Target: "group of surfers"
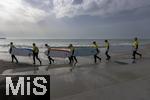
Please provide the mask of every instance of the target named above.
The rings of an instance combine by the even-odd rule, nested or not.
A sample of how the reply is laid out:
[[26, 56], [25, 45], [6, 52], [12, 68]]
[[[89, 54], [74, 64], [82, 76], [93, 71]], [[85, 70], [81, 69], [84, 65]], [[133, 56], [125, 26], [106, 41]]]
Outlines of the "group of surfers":
[[[142, 58], [142, 53], [141, 55], [138, 51], [139, 47], [139, 41], [137, 37], [135, 37], [132, 45], [133, 47], [133, 54], [132, 52], [133, 59], [132, 57], [133, 61], [134, 62], [135, 62], [136, 56], [137, 55], [141, 56], [139, 57]], [[70, 44], [68, 47], [68, 50], [69, 48], [71, 52], [71, 56], [68, 57], [69, 61], [69, 64], [78, 63], [78, 61], [75, 55], [74, 56], [75, 48], [73, 45], [74, 44]], [[41, 66], [42, 64], [42, 62], [38, 56], [39, 52], [39, 48], [37, 47], [35, 43], [31, 44], [33, 45], [32, 49], [33, 53], [33, 64], [36, 64], [36, 60], [35, 62], [36, 58], [39, 62]], [[98, 56], [100, 52], [99, 47], [99, 46], [96, 41], [93, 41], [92, 46], [92, 47], [96, 49], [96, 54], [94, 56], [94, 61], [96, 64], [98, 59], [101, 63], [101, 58]], [[105, 50], [106, 60], [108, 60], [108, 62], [111, 58], [110, 54], [109, 56], [110, 45], [108, 40], [105, 40], [104, 43], [105, 43], [104, 48], [105, 46], [106, 52]], [[10, 48], [9, 52], [11, 55], [12, 60], [12, 64], [13, 63], [15, 59], [16, 63], [18, 63], [18, 60], [14, 54], [11, 54], [11, 53], [13, 48], [16, 48], [13, 43], [12, 41], [10, 44]], [[51, 52], [51, 47], [47, 44], [45, 44], [45, 48], [46, 47], [48, 51], [48, 55], [46, 56], [48, 56], [49, 64], [52, 64], [52, 61], [54, 64], [54, 60], [50, 55], [49, 57], [50, 50]]]

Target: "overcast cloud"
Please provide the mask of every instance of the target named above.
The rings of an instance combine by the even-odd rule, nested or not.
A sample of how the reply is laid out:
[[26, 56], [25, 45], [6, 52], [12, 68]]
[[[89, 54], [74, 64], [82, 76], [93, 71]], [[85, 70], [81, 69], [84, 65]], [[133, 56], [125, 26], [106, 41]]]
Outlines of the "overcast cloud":
[[93, 34], [93, 38], [98, 37], [102, 37], [101, 36], [105, 38], [119, 35], [120, 37], [125, 35], [126, 37], [131, 36], [135, 36], [135, 33], [140, 33], [144, 34], [150, 38], [150, 35], [147, 35], [150, 30], [148, 27], [150, 25], [150, 21], [149, 16], [150, 18], [150, 0], [0, 0], [0, 20], [1, 18], [0, 25], [0, 32], [5, 34], [9, 37], [10, 36], [26, 36], [26, 34], [33, 36], [41, 37], [42, 35], [46, 37], [51, 36], [58, 37], [54, 34], [66, 34], [64, 37], [69, 38], [76, 33], [78, 35], [77, 38], [81, 36], [88, 38], [88, 34], [91, 38], [91, 34]]
[[[53, 11], [55, 14], [57, 18], [65, 17], [65, 16], [69, 17], [73, 17], [81, 15], [87, 15], [96, 16], [94, 15], [101, 16], [109, 16], [111, 14], [117, 13], [119, 12], [131, 10], [141, 8], [149, 5], [150, 3], [150, 1], [148, 0], [53, 0]], [[79, 3], [76, 3], [77, 2]]]

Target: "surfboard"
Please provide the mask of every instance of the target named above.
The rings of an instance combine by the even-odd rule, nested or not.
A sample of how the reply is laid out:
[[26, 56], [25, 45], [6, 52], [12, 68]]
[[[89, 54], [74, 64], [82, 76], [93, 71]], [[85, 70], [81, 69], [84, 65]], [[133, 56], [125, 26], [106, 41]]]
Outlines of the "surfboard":
[[18, 56], [30, 56], [34, 53], [32, 53], [32, 49], [24, 48], [13, 48], [11, 54]]
[[[65, 58], [71, 56], [71, 53], [69, 49], [63, 48], [57, 48], [53, 49], [53, 47], [50, 51], [49, 55], [48, 54], [48, 50], [47, 50], [44, 52], [46, 56], [47, 55], [52, 57], [60, 57]], [[89, 47], [75, 47], [74, 57], [75, 56], [91, 56], [96, 54], [97, 52], [95, 48]]]
[[91, 56], [96, 54], [97, 52], [95, 48], [89, 47], [79, 47], [75, 48], [74, 56]]
[[71, 54], [69, 50], [70, 49], [58, 48], [52, 48], [51, 47], [50, 52], [48, 55], [48, 50], [47, 50], [43, 53], [45, 53], [45, 55], [53, 57], [57, 57], [64, 58], [69, 57]]

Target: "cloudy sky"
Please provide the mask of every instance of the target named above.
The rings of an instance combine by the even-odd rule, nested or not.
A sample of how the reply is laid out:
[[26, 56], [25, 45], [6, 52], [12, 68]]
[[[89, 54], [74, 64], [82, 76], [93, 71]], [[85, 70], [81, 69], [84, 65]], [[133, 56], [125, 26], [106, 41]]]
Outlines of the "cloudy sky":
[[150, 38], [150, 0], [0, 0], [0, 35], [5, 36], [9, 38], [70, 38], [79, 38], [77, 39], [84, 38], [84, 39], [91, 38], [132, 38], [136, 36], [143, 38]]

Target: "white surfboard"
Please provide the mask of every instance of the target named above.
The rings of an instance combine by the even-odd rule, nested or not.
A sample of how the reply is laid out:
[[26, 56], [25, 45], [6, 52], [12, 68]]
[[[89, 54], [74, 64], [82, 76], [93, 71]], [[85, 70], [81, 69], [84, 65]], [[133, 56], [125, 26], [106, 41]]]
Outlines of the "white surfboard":
[[95, 48], [91, 47], [79, 47], [75, 48], [74, 56], [92, 56], [96, 54], [97, 52]]
[[57, 57], [64, 58], [69, 57], [71, 54], [69, 50], [69, 49], [55, 48], [56, 49], [51, 49], [49, 54], [48, 55], [48, 50], [47, 50], [43, 53], [45, 53], [45, 55], [53, 57]]
[[31, 56], [33, 54], [32, 49], [24, 48], [13, 48], [11, 54], [18, 56]]

